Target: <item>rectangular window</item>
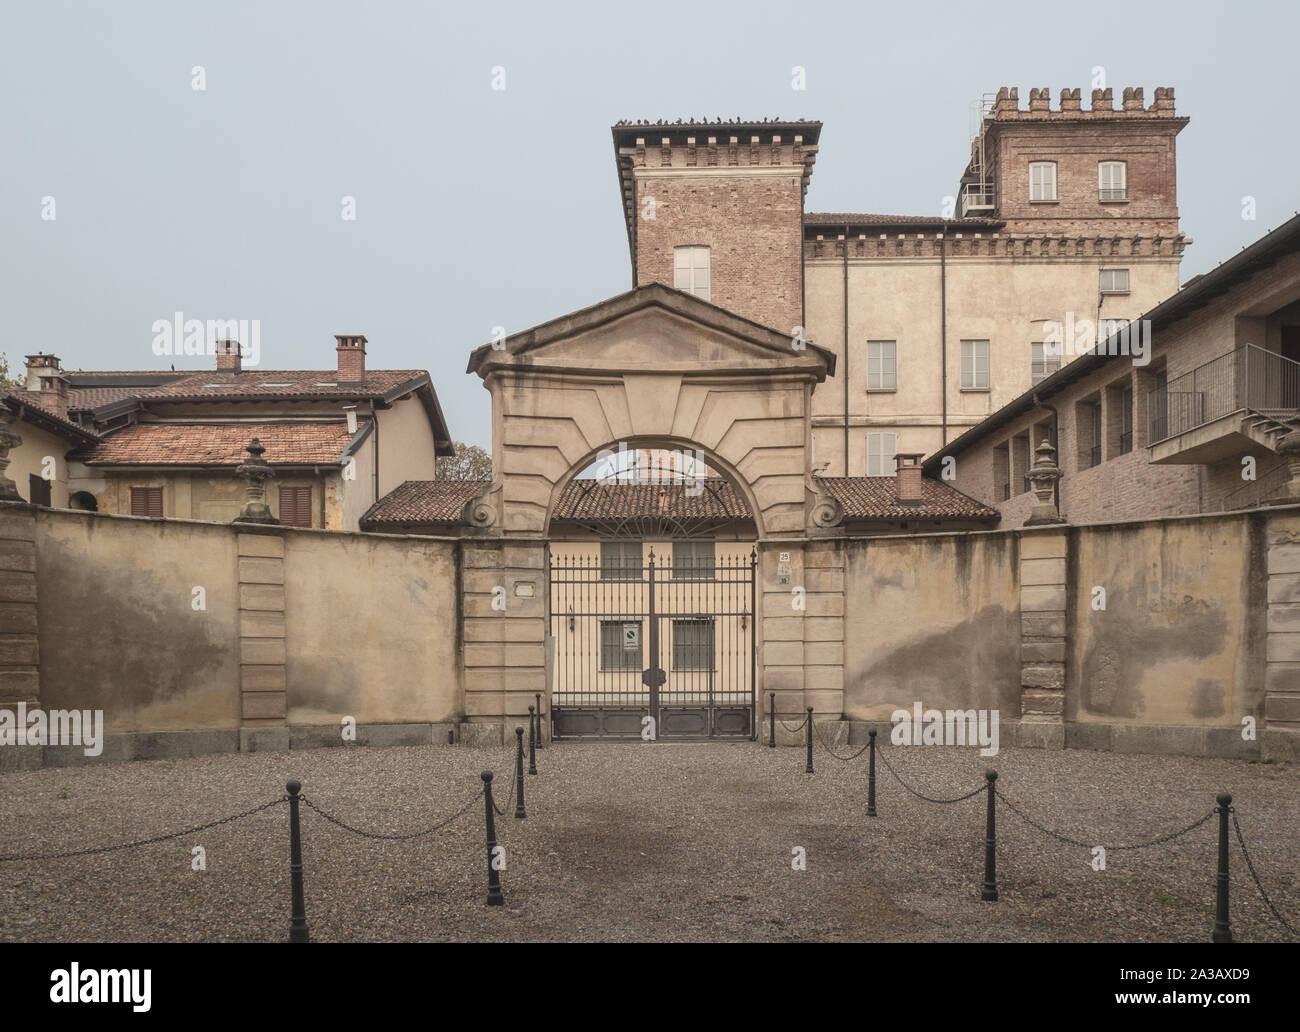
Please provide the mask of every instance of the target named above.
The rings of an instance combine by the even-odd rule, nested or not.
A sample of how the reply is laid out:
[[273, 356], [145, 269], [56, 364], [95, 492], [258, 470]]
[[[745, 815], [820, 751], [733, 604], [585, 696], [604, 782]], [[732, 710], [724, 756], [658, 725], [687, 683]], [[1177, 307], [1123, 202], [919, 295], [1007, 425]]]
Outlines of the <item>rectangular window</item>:
[[1129, 269], [1100, 269], [1100, 291], [1104, 294], [1129, 294]]
[[1011, 464], [1012, 464], [1010, 485], [1018, 493], [1028, 492], [1031, 488], [1031, 484], [1028, 479], [1029, 463], [1029, 439], [1028, 434], [1012, 438], [1011, 445]]
[[1132, 451], [1133, 445], [1134, 392], [1131, 385], [1122, 389], [1120, 393], [1121, 417], [1121, 430], [1119, 442], [1119, 454], [1126, 454]]
[[38, 475], [29, 474], [29, 502], [34, 505], [51, 506], [51, 494], [50, 481]]
[[1005, 444], [994, 447], [993, 452], [993, 473], [996, 496], [996, 500], [1006, 501], [1011, 497], [1009, 444]]
[[1080, 428], [1081, 438], [1086, 447], [1084, 458], [1084, 469], [1098, 466], [1102, 460], [1102, 407], [1100, 402], [1086, 402], [1081, 405], [1084, 425]]
[[1029, 164], [1030, 180], [1030, 201], [1053, 201], [1057, 200], [1056, 185], [1056, 162], [1033, 162]]
[[894, 476], [896, 472], [895, 458], [897, 451], [897, 434], [893, 432], [875, 432], [866, 434], [867, 444], [867, 476]]
[[639, 620], [602, 620], [600, 624], [601, 632], [601, 657], [600, 670], [605, 671], [638, 671], [642, 669], [642, 648], [641, 633], [642, 625]]
[[673, 637], [673, 669], [677, 671], [710, 671], [714, 669], [714, 621], [710, 619], [676, 619], [672, 621]]
[[162, 487], [131, 487], [131, 515], [135, 516], [156, 517], [163, 517]]
[[308, 528], [312, 527], [312, 489], [308, 487], [279, 487], [279, 520], [282, 525]]
[[986, 340], [961, 340], [961, 388], [968, 390], [988, 390], [990, 386], [990, 342]]
[[1120, 161], [1104, 161], [1099, 163], [1099, 201], [1122, 201], [1127, 199], [1126, 182], [1126, 162]]
[[710, 248], [706, 246], [682, 246], [674, 248], [674, 288], [692, 294], [706, 301], [711, 300], [710, 279]]
[[642, 580], [642, 543], [638, 541], [601, 541], [600, 580]]
[[896, 376], [896, 341], [867, 341], [867, 390], [892, 391], [897, 389]]
[[672, 575], [674, 579], [701, 580], [713, 580], [715, 575], [715, 542], [708, 540], [682, 540], [673, 542]]
[[[1036, 385], [1060, 369], [1061, 361], [1060, 354], [1049, 352], [1045, 342], [1031, 342], [1031, 385]], [[1052, 349], [1059, 352], [1059, 348]]]

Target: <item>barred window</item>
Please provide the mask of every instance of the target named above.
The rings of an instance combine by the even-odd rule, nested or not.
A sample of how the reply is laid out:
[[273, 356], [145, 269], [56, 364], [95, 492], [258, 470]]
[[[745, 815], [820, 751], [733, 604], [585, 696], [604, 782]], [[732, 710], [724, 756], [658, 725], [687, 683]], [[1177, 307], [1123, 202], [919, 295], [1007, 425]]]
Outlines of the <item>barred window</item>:
[[600, 670], [606, 671], [642, 670], [642, 652], [641, 629], [641, 621], [603, 620], [600, 625], [601, 631], [601, 657]]
[[715, 543], [710, 540], [682, 540], [673, 542], [672, 575], [674, 579], [711, 580], [715, 578], [716, 554]]
[[715, 642], [714, 623], [712, 619], [673, 619], [673, 669], [680, 671], [710, 671], [714, 669]]
[[600, 573], [600, 580], [642, 580], [642, 543], [638, 541], [628, 541], [619, 540], [601, 542]]

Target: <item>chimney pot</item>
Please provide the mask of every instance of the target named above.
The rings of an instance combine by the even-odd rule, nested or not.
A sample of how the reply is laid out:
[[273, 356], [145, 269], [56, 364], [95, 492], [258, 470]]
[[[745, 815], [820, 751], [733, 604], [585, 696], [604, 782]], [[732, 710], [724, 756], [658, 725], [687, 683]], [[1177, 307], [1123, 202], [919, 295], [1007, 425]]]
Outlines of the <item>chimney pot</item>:
[[365, 346], [368, 340], [365, 336], [357, 334], [335, 335], [336, 342], [338, 382], [343, 383], [360, 383], [365, 381]]
[[60, 360], [56, 355], [40, 353], [25, 356], [25, 360], [27, 373], [25, 387], [28, 391], [38, 391], [42, 389], [42, 378], [59, 375], [61, 370]]
[[898, 453], [896, 457], [896, 501], [901, 504], [919, 506], [924, 504], [922, 488], [922, 472], [921, 461], [923, 457], [922, 453]]
[[242, 368], [242, 347], [239, 341], [230, 339], [216, 340], [217, 362], [217, 371], [224, 372], [240, 373]]

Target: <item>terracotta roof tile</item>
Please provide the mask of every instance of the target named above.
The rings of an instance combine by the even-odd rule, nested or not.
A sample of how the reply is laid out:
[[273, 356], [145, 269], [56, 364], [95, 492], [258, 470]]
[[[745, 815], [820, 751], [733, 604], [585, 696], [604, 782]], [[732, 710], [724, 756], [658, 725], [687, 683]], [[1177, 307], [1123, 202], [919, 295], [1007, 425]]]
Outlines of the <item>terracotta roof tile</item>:
[[139, 389], [136, 395], [146, 400], [163, 399], [287, 398], [325, 395], [345, 397], [380, 397], [405, 384], [428, 378], [425, 370], [366, 370], [364, 382], [357, 384], [339, 383], [337, 370], [269, 370], [253, 369], [237, 373], [221, 371], [202, 371], [158, 386]]
[[820, 479], [831, 495], [843, 505], [846, 520], [863, 519], [905, 520], [946, 518], [983, 519], [1000, 519], [999, 512], [963, 494], [942, 481], [926, 478], [922, 479], [922, 506], [902, 505], [896, 501], [896, 479], [892, 477], [836, 477]]
[[[728, 482], [710, 479], [699, 493], [691, 494], [685, 484], [661, 484], [603, 483], [591, 480], [574, 480], [564, 489], [554, 517], [561, 520], [590, 520], [644, 514], [683, 519], [748, 519], [749, 511], [744, 498]], [[895, 477], [825, 478], [821, 481], [844, 508], [846, 520], [998, 519], [1000, 514], [940, 481], [925, 479], [922, 484], [923, 506], [904, 506], [895, 501]], [[378, 501], [362, 518], [362, 526], [459, 522], [465, 504], [488, 484], [480, 481], [407, 481]]]
[[265, 448], [264, 459], [272, 465], [336, 465], [351, 439], [345, 423], [339, 422], [135, 423], [108, 435], [98, 444], [84, 451], [83, 460], [89, 465], [200, 465], [237, 466], [247, 457], [246, 447], [252, 437], [258, 437]]

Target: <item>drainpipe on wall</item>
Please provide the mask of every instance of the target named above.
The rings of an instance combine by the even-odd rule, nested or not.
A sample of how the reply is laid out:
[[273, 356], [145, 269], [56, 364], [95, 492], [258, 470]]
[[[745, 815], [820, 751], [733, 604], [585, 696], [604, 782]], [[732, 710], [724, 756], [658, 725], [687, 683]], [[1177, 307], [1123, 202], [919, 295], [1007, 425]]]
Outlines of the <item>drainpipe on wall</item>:
[[373, 460], [374, 469], [373, 473], [374, 503], [380, 499], [379, 486], [379, 431], [375, 403], [371, 399], [370, 406], [370, 413], [372, 421], [374, 443], [373, 448]]
[[941, 428], [942, 440], [941, 447], [946, 446], [947, 442], [947, 375], [946, 352], [946, 259], [947, 219], [942, 222], [942, 238], [940, 242], [941, 272], [941, 387], [942, 405]]
[[848, 255], [849, 225], [845, 225], [843, 256], [843, 367], [844, 389], [844, 447], [845, 461], [844, 474], [846, 478], [850, 475], [849, 458], [849, 405], [850, 399], [849, 354], [849, 338], [848, 334], [849, 318], [848, 287]]

